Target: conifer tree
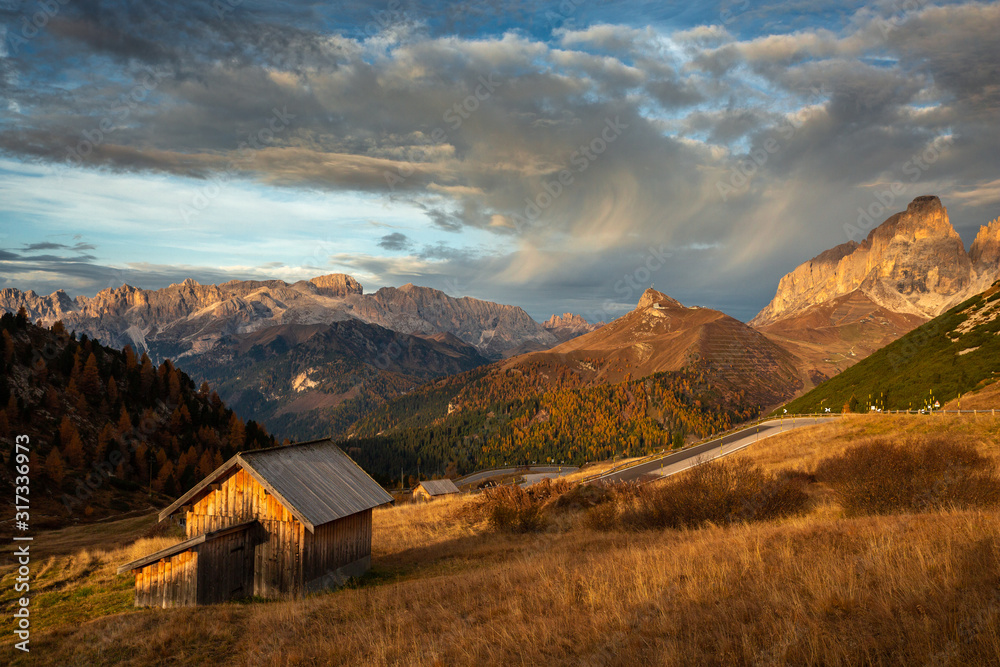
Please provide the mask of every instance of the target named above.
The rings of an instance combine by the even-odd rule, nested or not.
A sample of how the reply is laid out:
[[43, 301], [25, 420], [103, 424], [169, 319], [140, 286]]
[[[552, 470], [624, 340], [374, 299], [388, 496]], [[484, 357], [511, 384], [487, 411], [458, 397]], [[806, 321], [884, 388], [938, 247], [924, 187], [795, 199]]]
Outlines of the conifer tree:
[[87, 359], [85, 364], [78, 384], [81, 391], [85, 394], [91, 396], [98, 396], [101, 389], [101, 382], [96, 355], [92, 352]]
[[64, 449], [66, 461], [77, 471], [85, 467], [85, 456], [82, 441], [78, 433], [74, 431], [68, 443]]
[[44, 469], [48, 478], [54, 482], [57, 486], [61, 486], [63, 480], [65, 476], [65, 464], [57, 446], [54, 446], [46, 458], [44, 464]]

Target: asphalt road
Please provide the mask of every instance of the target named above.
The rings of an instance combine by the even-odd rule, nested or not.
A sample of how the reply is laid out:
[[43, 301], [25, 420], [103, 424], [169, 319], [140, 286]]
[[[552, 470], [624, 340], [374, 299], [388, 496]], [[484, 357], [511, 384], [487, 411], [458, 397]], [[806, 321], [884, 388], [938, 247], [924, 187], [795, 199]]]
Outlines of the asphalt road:
[[529, 473], [565, 473], [577, 471], [580, 468], [573, 466], [541, 466], [534, 465], [525, 467], [513, 467], [489, 470], [477, 472], [455, 480], [453, 480], [456, 485], [477, 484], [482, 481], [495, 477], [513, 474], [518, 472]]
[[606, 483], [636, 481], [645, 476], [665, 477], [687, 469], [700, 463], [732, 453], [768, 437], [787, 431], [826, 422], [837, 416], [828, 417], [800, 417], [771, 420], [704, 443], [691, 448], [663, 456], [648, 462], [614, 471], [588, 481], [588, 483]]

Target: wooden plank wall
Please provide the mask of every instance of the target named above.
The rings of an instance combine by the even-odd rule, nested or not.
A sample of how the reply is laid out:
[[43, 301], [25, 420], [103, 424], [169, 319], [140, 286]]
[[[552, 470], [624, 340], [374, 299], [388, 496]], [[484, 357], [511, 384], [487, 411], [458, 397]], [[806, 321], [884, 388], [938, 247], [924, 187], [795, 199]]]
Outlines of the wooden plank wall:
[[309, 582], [337, 569], [371, 555], [372, 522], [372, 511], [371, 509], [316, 527], [315, 534], [306, 533], [304, 542], [305, 546], [305, 556], [303, 565], [305, 581]]
[[198, 547], [202, 559], [197, 593], [198, 603], [203, 604], [228, 599], [240, 585], [246, 587], [239, 595], [253, 595], [270, 598], [296, 596], [305, 592], [304, 584], [371, 554], [372, 511], [368, 510], [316, 527], [315, 534], [309, 532], [291, 513], [244, 470], [238, 469], [220, 482], [217, 487], [195, 503], [186, 514], [186, 531], [189, 538], [255, 519], [262, 525], [265, 535], [255, 539], [246, 532], [240, 533], [247, 560], [243, 567], [247, 580], [238, 586], [236, 570], [240, 567], [230, 553], [240, 548], [234, 539], [218, 538]]
[[209, 540], [197, 547], [199, 556], [197, 604], [217, 603], [237, 598], [248, 597], [253, 594], [253, 551], [255, 539], [252, 530], [245, 530]]
[[136, 572], [135, 593], [135, 606], [168, 607], [194, 605], [198, 598], [198, 552], [189, 550], [149, 565]]
[[254, 519], [259, 521], [267, 533], [266, 539], [252, 546], [252, 594], [264, 597], [278, 597], [301, 594], [303, 584], [302, 567], [302, 555], [305, 527], [295, 519], [291, 512], [266, 491], [256, 480], [241, 468], [219, 483], [219, 488], [209, 493], [195, 504], [186, 514], [187, 537], [192, 537]]

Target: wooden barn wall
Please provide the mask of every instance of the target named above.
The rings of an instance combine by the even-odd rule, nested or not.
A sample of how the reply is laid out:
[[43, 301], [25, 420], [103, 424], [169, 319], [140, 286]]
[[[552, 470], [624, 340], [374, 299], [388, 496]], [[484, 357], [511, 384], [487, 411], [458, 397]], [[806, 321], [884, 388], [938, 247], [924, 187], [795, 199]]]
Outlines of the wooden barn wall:
[[192, 537], [254, 519], [258, 520], [264, 529], [266, 539], [253, 545], [252, 594], [264, 597], [278, 597], [301, 592], [303, 580], [301, 557], [305, 528], [280, 502], [244, 470], [239, 469], [218, 484], [218, 488], [208, 493], [186, 513], [187, 536]]
[[218, 488], [211, 491], [194, 504], [186, 514], [186, 525], [187, 537], [192, 537], [255, 519], [262, 520], [293, 522], [296, 518], [275, 497], [271, 495], [250, 475], [242, 469], [239, 469], [217, 484]]
[[[246, 589], [243, 594], [272, 598], [302, 594], [305, 583], [371, 555], [372, 515], [371, 509], [316, 527], [315, 533], [310, 533], [291, 513], [244, 470], [238, 469], [217, 484], [216, 488], [192, 505], [186, 516], [186, 530], [188, 538], [256, 519], [264, 529], [259, 536], [249, 535], [243, 549], [250, 560], [245, 571], [249, 581], [242, 584]], [[198, 546], [204, 560], [198, 569], [204, 573], [201, 582], [206, 585], [215, 578], [218, 590], [199, 592], [199, 604], [228, 599], [233, 590], [223, 591], [227, 587], [237, 589], [236, 559], [226, 556], [225, 547], [208, 543]], [[239, 549], [231, 540], [220, 538], [211, 542], [225, 542], [232, 549]]]
[[316, 527], [315, 533], [306, 532], [305, 540], [304, 576], [306, 583], [365, 557], [370, 557], [372, 533], [372, 510], [371, 509]]
[[248, 529], [211, 539], [196, 547], [199, 555], [197, 598], [197, 604], [211, 604], [239, 598], [250, 597], [253, 593], [254, 547], [267, 536], [260, 535], [260, 529]]
[[135, 606], [166, 607], [196, 605], [198, 598], [198, 552], [188, 550], [142, 568], [136, 572], [135, 591]]

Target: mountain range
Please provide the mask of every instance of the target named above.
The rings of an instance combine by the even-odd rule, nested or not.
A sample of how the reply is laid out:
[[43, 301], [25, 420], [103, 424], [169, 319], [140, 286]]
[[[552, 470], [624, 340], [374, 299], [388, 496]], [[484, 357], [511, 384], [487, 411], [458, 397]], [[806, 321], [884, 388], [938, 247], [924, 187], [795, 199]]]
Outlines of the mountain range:
[[369, 295], [352, 276], [332, 274], [290, 284], [279, 280], [257, 281], [232, 281], [217, 285], [201, 285], [191, 279], [159, 290], [144, 290], [127, 285], [103, 290], [91, 299], [80, 295], [74, 299], [61, 290], [47, 296], [7, 288], [0, 290], [0, 309], [13, 313], [23, 306], [32, 319], [50, 323], [60, 319], [69, 328], [119, 347], [128, 344], [157, 358], [168, 356], [178, 360], [208, 351], [225, 335], [244, 334], [275, 326], [325, 324], [352, 319], [408, 334], [449, 333], [491, 358], [500, 358], [508, 350], [529, 343], [549, 347], [559, 340], [521, 308], [465, 297], [453, 298], [440, 291], [410, 284], [383, 288]]
[[686, 306], [665, 294], [650, 288], [645, 291], [634, 310], [606, 325], [566, 341], [547, 350], [525, 354], [499, 363], [496, 368], [505, 370], [529, 366], [552, 369], [553, 377], [573, 374], [575, 384], [616, 384], [631, 378], [642, 378], [658, 373], [699, 366], [712, 369], [713, 380], [722, 386], [739, 387], [761, 405], [769, 405], [788, 398], [801, 387], [793, 356], [766, 336], [734, 318], [712, 309]]
[[[116, 348], [128, 345], [157, 361], [172, 358], [199, 380], [208, 380], [236, 411], [256, 417], [276, 433], [298, 439], [324, 436], [373, 435], [401, 425], [399, 406], [425, 396], [407, 424], [430, 424], [464, 408], [487, 409], [500, 396], [525, 400], [528, 394], [614, 387], [661, 374], [694, 373], [701, 388], [695, 393], [731, 416], [755, 413], [811, 389], [992, 284], [1000, 275], [1000, 219], [983, 226], [967, 253], [938, 196], [921, 196], [873, 229], [861, 243], [850, 241], [822, 253], [780, 279], [773, 300], [747, 325], [713, 309], [685, 306], [662, 292], [647, 289], [634, 310], [611, 322], [593, 324], [569, 312], [538, 323], [522, 309], [408, 284], [367, 293], [351, 275], [331, 274], [289, 284], [280, 280], [238, 281], [206, 286], [190, 280], [155, 291], [126, 285], [73, 299], [61, 290], [45, 297], [11, 288], [0, 290], [0, 309], [12, 313], [23, 307], [32, 321], [63, 322], [65, 327]], [[660, 419], [671, 432], [698, 430]], [[652, 429], [642, 437], [653, 442], [662, 440]], [[698, 418], [706, 430], [718, 427], [714, 421]], [[420, 385], [439, 378], [455, 378], [443, 384]]]
[[290, 284], [283, 281], [232, 281], [217, 285], [201, 285], [190, 279], [160, 290], [143, 290], [128, 285], [103, 290], [94, 297], [70, 297], [62, 290], [46, 296], [10, 288], [0, 290], [0, 310], [14, 313], [23, 307], [31, 320], [51, 324], [59, 320], [67, 328], [118, 349], [127, 345], [157, 361], [173, 359], [201, 381], [209, 381], [240, 414], [251, 414], [285, 436], [300, 439], [341, 435], [346, 427], [376, 407], [430, 379], [458, 373], [522, 351], [545, 349], [596, 327], [569, 313], [540, 325], [521, 308], [465, 297], [453, 298], [437, 290], [409, 284], [365, 294], [362, 285], [349, 275], [332, 274]]

